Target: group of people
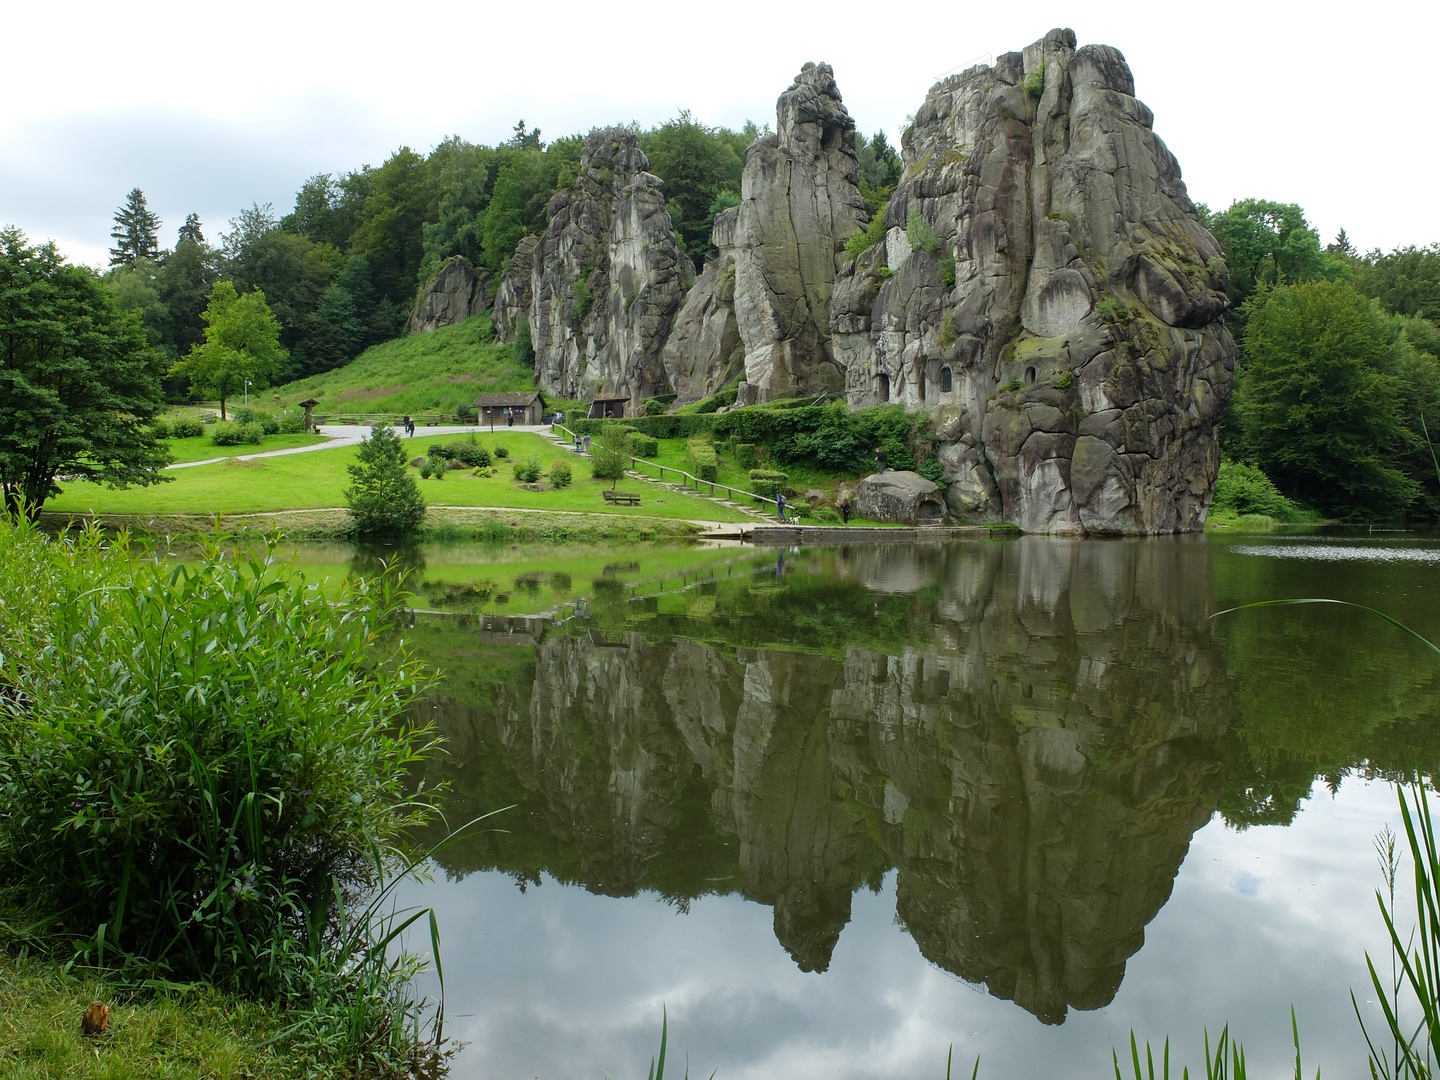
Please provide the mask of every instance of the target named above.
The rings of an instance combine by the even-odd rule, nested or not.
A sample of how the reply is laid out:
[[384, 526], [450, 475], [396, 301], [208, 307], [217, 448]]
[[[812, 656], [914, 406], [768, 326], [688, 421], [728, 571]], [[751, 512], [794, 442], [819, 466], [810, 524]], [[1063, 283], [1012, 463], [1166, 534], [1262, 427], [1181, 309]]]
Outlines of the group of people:
[[[837, 508], [841, 515], [844, 524], [848, 525], [852, 513], [852, 509], [848, 494], [842, 496]], [[883, 449], [877, 448], [875, 452], [876, 466], [876, 475], [882, 475], [887, 469], [887, 459]], [[782, 523], [787, 521], [785, 496], [783, 490], [777, 494], [776, 501], [778, 518]]]
[[405, 433], [406, 437], [413, 437], [415, 432], [415, 425], [413, 419], [408, 415], [403, 417], [401, 426]]

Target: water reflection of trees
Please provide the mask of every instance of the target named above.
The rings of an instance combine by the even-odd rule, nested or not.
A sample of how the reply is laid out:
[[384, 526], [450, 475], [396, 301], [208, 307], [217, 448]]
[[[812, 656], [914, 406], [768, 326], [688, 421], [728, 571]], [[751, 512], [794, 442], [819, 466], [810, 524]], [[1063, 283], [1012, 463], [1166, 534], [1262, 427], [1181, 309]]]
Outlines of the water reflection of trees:
[[1232, 716], [1231, 685], [1208, 612], [1211, 593], [1205, 547], [1191, 544], [1064, 544], [1025, 542], [957, 547], [874, 547], [793, 555], [779, 577], [769, 562], [715, 583], [702, 617], [597, 592], [591, 628], [554, 630], [532, 649], [493, 647], [455, 629], [431, 626], [418, 640], [453, 674], [432, 706], [452, 744], [443, 775], [454, 784], [449, 819], [514, 802], [504, 834], [482, 834], [445, 854], [451, 874], [498, 868], [529, 884], [543, 872], [612, 896], [653, 889], [680, 905], [709, 892], [737, 892], [773, 907], [777, 939], [806, 971], [826, 968], [858, 887], [878, 888], [887, 869], [898, 871], [898, 914], [927, 958], [1050, 1021], [1109, 1002], [1148, 922], [1166, 900], [1191, 836], [1222, 800], [1221, 748]]

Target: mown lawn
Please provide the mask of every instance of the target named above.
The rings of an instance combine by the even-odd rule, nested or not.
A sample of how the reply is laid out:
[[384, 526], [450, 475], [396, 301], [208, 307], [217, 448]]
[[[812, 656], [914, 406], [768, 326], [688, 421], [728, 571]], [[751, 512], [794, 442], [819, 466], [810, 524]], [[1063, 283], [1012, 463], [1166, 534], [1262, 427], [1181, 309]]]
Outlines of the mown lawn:
[[[252, 513], [345, 506], [344, 491], [350, 480], [346, 467], [356, 460], [355, 446], [243, 462], [237, 459], [168, 472], [171, 482], [144, 488], [114, 490], [86, 482], [62, 484], [65, 493], [46, 502], [46, 511], [80, 513], [89, 512], [142, 515], [176, 513], [219, 514]], [[449, 472], [442, 480], [420, 480], [420, 490], [429, 505], [607, 513], [625, 516], [691, 519], [724, 523], [754, 520], [720, 501], [683, 495], [628, 478], [620, 481], [616, 489], [640, 494], [641, 506], [616, 507], [604, 501], [601, 493], [611, 483], [590, 478], [588, 461], [530, 432], [478, 433], [476, 440], [490, 448], [503, 444], [511, 451], [510, 461], [536, 455], [547, 473], [552, 461], [568, 460], [574, 468], [574, 483], [564, 490], [533, 492], [516, 485], [507, 461], [499, 461], [500, 473], [493, 477], [473, 477], [466, 471]], [[408, 456], [424, 455], [429, 445], [450, 438], [421, 435], [405, 442]]]
[[300, 434], [278, 434], [265, 437], [260, 444], [243, 444], [236, 446], [217, 446], [208, 434], [190, 438], [164, 440], [163, 444], [168, 448], [174, 463], [185, 463], [213, 458], [245, 455], [319, 444], [328, 441], [324, 436]]

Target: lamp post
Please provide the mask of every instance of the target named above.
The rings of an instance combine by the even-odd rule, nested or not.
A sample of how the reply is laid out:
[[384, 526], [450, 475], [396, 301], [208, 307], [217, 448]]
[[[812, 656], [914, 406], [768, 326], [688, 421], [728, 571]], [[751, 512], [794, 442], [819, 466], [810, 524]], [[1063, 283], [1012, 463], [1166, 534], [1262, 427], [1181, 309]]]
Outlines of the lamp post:
[[251, 380], [246, 377], [244, 387], [245, 399], [245, 406], [248, 410], [248, 391], [251, 385]]

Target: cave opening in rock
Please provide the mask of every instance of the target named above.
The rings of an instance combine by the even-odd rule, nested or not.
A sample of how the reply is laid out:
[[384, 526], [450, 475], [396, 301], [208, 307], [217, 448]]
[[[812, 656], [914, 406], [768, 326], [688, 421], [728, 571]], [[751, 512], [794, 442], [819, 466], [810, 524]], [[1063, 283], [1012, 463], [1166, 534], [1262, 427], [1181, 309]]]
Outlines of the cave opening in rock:
[[839, 125], [828, 125], [823, 128], [821, 141], [822, 149], [828, 150], [839, 146], [844, 129]]
[[1025, 383], [1034, 383], [1036, 380], [1036, 370], [1033, 366], [1026, 369], [1025, 376]]
[[923, 364], [916, 367], [916, 377], [918, 397], [921, 402], [926, 401], [926, 372]]
[[890, 379], [888, 374], [883, 373], [879, 375], [879, 396], [882, 401], [890, 401]]
[[916, 512], [918, 522], [930, 522], [939, 521], [943, 516], [944, 511], [941, 504], [934, 501], [926, 500], [919, 503]]
[[943, 367], [940, 372], [940, 389], [942, 393], [950, 393], [953, 389], [953, 380], [952, 369], [949, 367]]

